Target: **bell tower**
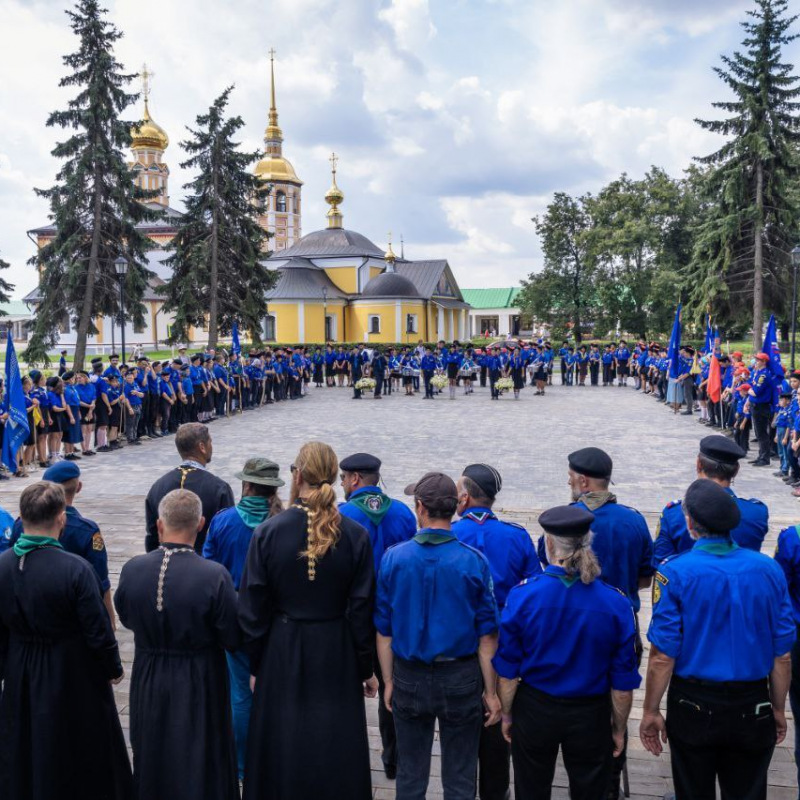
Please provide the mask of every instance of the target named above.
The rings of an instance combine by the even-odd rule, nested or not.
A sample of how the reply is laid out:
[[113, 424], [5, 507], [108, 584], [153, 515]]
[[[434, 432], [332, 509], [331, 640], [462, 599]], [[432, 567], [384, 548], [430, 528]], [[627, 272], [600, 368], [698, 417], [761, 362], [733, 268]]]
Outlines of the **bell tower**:
[[159, 194], [147, 201], [165, 207], [169, 205], [168, 185], [169, 169], [163, 159], [164, 153], [170, 142], [165, 131], [151, 118], [149, 110], [149, 99], [151, 88], [151, 81], [154, 75], [144, 63], [140, 76], [142, 80], [142, 92], [144, 99], [144, 108], [141, 124], [132, 128], [131, 132], [132, 142], [131, 147], [134, 160], [129, 165], [135, 174], [135, 183], [142, 189], [148, 191], [158, 190]]

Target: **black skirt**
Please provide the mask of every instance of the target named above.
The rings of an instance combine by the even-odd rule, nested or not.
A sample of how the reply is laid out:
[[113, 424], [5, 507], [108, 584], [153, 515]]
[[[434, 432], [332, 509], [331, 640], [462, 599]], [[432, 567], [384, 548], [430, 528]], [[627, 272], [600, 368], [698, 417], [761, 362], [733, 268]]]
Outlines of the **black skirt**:
[[109, 423], [109, 412], [105, 403], [99, 400], [96, 406], [94, 415], [96, 424], [99, 427], [106, 427]]
[[448, 363], [447, 368], [447, 375], [449, 380], [455, 380], [458, 378], [459, 366], [457, 363]]

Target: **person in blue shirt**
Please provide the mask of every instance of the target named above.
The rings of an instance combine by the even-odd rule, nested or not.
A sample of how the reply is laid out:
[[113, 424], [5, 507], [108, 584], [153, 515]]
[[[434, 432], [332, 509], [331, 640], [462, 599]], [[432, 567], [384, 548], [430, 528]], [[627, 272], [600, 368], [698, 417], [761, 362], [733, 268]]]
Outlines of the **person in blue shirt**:
[[[416, 534], [416, 519], [413, 513], [404, 503], [394, 500], [383, 493], [379, 486], [382, 461], [369, 453], [357, 453], [340, 460], [341, 484], [347, 501], [339, 505], [340, 513], [362, 525], [370, 535], [376, 576], [385, 552], [394, 545], [410, 540]], [[382, 759], [386, 776], [393, 780], [397, 773], [397, 743], [392, 715], [383, 703], [379, 703], [378, 714], [379, 727], [382, 743]], [[375, 667], [379, 682], [379, 696], [383, 696], [384, 686], [376, 652], [375, 657]]]
[[626, 386], [629, 373], [629, 363], [631, 355], [630, 351], [625, 340], [620, 339], [619, 344], [614, 353], [615, 364], [618, 381], [618, 386]]
[[[452, 531], [460, 541], [480, 551], [488, 560], [492, 575], [494, 595], [499, 609], [504, 608], [509, 591], [524, 579], [540, 574], [542, 570], [531, 537], [522, 526], [499, 520], [491, 510], [502, 487], [502, 478], [495, 468], [487, 464], [471, 464], [465, 468], [457, 482], [459, 504], [457, 508], [460, 520], [453, 524]], [[510, 762], [510, 750], [502, 735], [500, 724], [482, 729], [479, 753], [479, 795], [486, 800], [505, 800], [510, 784], [509, 766]]]
[[[422, 373], [425, 392], [423, 399], [434, 399], [434, 393], [431, 381], [435, 373], [436, 367], [436, 361], [429, 346], [426, 346], [425, 352], [420, 361], [420, 368]], [[410, 388], [410, 381], [407, 386], [407, 394], [412, 393]], [[406, 382], [404, 373], [404, 384]]]
[[431, 472], [406, 488], [406, 495], [413, 495], [420, 531], [409, 541], [397, 545], [385, 553], [378, 578], [374, 619], [377, 632], [377, 647], [385, 688], [383, 700], [394, 716], [398, 748], [397, 797], [425, 798], [430, 772], [431, 750], [437, 718], [442, 749], [441, 773], [445, 796], [452, 800], [475, 800], [477, 756], [485, 705], [487, 726], [496, 724], [501, 713], [496, 688], [497, 678], [491, 663], [497, 644], [498, 617], [489, 564], [480, 552], [459, 541], [450, 528], [458, 503], [456, 484], [443, 473]]
[[68, 424], [62, 439], [64, 446], [64, 460], [81, 460], [81, 455], [77, 454], [76, 446], [82, 444], [83, 436], [81, 426], [80, 400], [75, 382], [75, 372], [66, 370], [61, 377], [64, 384], [64, 399], [66, 404], [68, 417]]
[[172, 375], [172, 370], [168, 369], [163, 369], [160, 374], [158, 381], [159, 401], [159, 415], [161, 436], [165, 436], [169, 435], [173, 432], [172, 423], [172, 415], [176, 400], [171, 379]]
[[550, 564], [544, 574], [529, 578], [511, 590], [501, 620], [499, 648], [493, 662], [499, 676], [503, 734], [511, 744], [517, 798], [549, 798], [558, 751], [561, 746], [568, 776], [571, 797], [592, 800], [615, 796], [607, 790], [612, 780], [613, 757], [623, 754], [633, 692], [641, 683], [635, 650], [636, 626], [630, 604], [622, 593], [598, 579], [602, 569], [592, 549], [591, 530], [595, 516], [579, 504], [548, 509], [539, 516]]
[[613, 347], [611, 344], [607, 344], [601, 358], [603, 374], [603, 386], [608, 386], [613, 385], [612, 371], [614, 366], [614, 358]]
[[770, 374], [767, 367], [770, 361], [769, 356], [762, 352], [755, 355], [755, 368], [750, 379], [749, 402], [753, 429], [759, 448], [757, 458], [751, 464], [758, 467], [769, 466], [771, 454], [771, 442], [770, 423], [772, 415], [773, 391], [773, 386]]
[[797, 729], [800, 718], [800, 524], [783, 529], [778, 537], [774, 558], [782, 569], [787, 582], [790, 600], [797, 632], [797, 638], [791, 652], [791, 683], [789, 693], [789, 699], [795, 726], [795, 735], [794, 756], [797, 769], [798, 785], [800, 787], [800, 739]]
[[[701, 439], [696, 463], [697, 478], [707, 478], [718, 484], [736, 501], [741, 513], [741, 522], [730, 533], [732, 540], [741, 547], [759, 552], [768, 531], [769, 513], [767, 506], [759, 500], [737, 497], [730, 485], [739, 473], [739, 463], [746, 455], [745, 451], [729, 438], [721, 435], [711, 435]], [[681, 499], [670, 503], [663, 509], [657, 528], [654, 549], [654, 563], [656, 567], [671, 556], [692, 549], [694, 542], [688, 529]]]
[[[83, 487], [80, 468], [76, 463], [68, 461], [59, 461], [42, 473], [42, 480], [60, 484], [64, 490], [66, 501], [66, 523], [58, 541], [66, 551], [79, 556], [90, 564], [96, 573], [106, 609], [113, 629], [115, 627], [115, 617], [111, 593], [108, 566], [108, 556], [103, 537], [99, 527], [94, 521], [82, 516], [74, 506], [75, 497], [79, 494]], [[0, 552], [13, 547], [24, 533], [24, 527], [20, 517], [12, 523], [10, 531], [2, 531], [0, 538]], [[4, 519], [0, 513], [0, 526], [4, 525]]]
[[486, 359], [490, 385], [491, 399], [495, 400], [499, 400], [500, 395], [499, 391], [494, 387], [496, 383], [502, 375], [504, 370], [504, 366], [500, 356], [499, 348], [494, 347]]
[[569, 343], [565, 340], [558, 352], [559, 360], [560, 358], [561, 380], [562, 385], [566, 385], [566, 377], [568, 365], [569, 347]]
[[[695, 542], [693, 548], [660, 565], [653, 588], [653, 613], [648, 635], [651, 644], [640, 736], [647, 751], [659, 756], [663, 741], [669, 738], [673, 779], [677, 798], [715, 799], [717, 779], [724, 798], [767, 798], [767, 773], [776, 743], [786, 736], [785, 702], [791, 675], [790, 653], [796, 637], [796, 626], [782, 568], [769, 557], [738, 546], [729, 535], [740, 523], [741, 513], [733, 497], [713, 481], [699, 478], [687, 489], [683, 504], [689, 530]], [[668, 687], [666, 722], [660, 708], [661, 700]]]
[[[202, 554], [204, 558], [219, 563], [227, 569], [231, 576], [234, 588], [238, 592], [251, 539], [256, 528], [264, 522], [282, 511], [282, 505], [276, 490], [285, 484], [279, 475], [279, 465], [265, 458], [252, 458], [246, 462], [241, 472], [236, 474], [236, 478], [242, 481], [242, 494], [240, 502], [235, 506], [221, 510], [212, 519], [203, 547]], [[252, 692], [250, 686], [250, 659], [242, 649], [232, 652], [226, 652], [231, 686], [231, 701], [239, 780], [243, 780], [247, 747], [247, 734], [252, 704]]]
[[456, 396], [456, 391], [459, 373], [463, 359], [458, 341], [454, 341], [452, 347], [443, 357], [443, 365], [446, 370], [449, 383], [449, 399], [454, 400]]
[[143, 403], [146, 393], [146, 386], [137, 383], [133, 371], [129, 371], [126, 375], [122, 389], [126, 414], [125, 421], [125, 430], [128, 444], [135, 445], [142, 445], [138, 434], [139, 424], [142, 413]]

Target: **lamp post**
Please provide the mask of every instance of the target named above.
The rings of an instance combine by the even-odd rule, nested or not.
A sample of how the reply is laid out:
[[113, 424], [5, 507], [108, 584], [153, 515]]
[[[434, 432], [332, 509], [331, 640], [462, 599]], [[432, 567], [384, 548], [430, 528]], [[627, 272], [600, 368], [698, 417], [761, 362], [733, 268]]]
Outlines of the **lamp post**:
[[125, 329], [124, 290], [125, 278], [128, 268], [128, 261], [124, 256], [120, 256], [114, 260], [115, 270], [119, 280], [120, 298], [120, 313], [121, 353], [122, 362], [125, 363], [126, 358]]
[[324, 343], [327, 344], [328, 337], [327, 324], [327, 302], [328, 292], [327, 287], [323, 286], [322, 290], [323, 304], [323, 333]]
[[796, 334], [797, 318], [797, 289], [798, 269], [800, 266], [800, 245], [793, 247], [791, 254], [793, 272], [792, 318], [791, 341], [791, 367], [794, 372], [795, 366]]

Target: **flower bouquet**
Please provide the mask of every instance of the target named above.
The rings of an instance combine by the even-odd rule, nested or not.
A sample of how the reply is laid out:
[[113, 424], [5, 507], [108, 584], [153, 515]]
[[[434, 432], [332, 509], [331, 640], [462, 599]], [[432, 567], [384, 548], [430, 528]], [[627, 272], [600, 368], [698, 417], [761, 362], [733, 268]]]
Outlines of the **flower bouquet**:
[[354, 388], [360, 391], [374, 391], [376, 385], [376, 381], [372, 378], [367, 377], [363, 377], [356, 382]]
[[500, 393], [508, 391], [513, 390], [514, 384], [512, 377], [502, 377], [495, 382], [495, 389]]
[[438, 390], [438, 389], [442, 389], [448, 386], [449, 382], [448, 378], [442, 374], [435, 374], [431, 379], [431, 385]]

